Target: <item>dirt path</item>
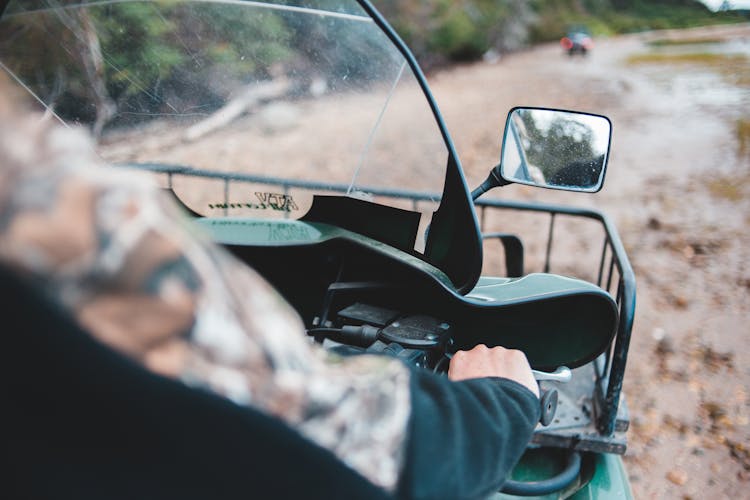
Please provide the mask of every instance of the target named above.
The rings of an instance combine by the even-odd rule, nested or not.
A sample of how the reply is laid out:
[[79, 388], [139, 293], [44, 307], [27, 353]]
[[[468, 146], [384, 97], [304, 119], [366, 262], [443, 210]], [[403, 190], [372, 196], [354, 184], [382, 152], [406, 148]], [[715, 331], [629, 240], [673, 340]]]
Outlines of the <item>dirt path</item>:
[[[568, 58], [554, 45], [540, 47], [496, 61], [459, 67], [432, 75], [430, 82], [451, 130], [472, 186], [478, 185], [499, 156], [501, 130], [508, 109], [520, 104], [587, 110], [608, 115], [613, 120], [613, 148], [604, 191], [595, 195], [568, 194], [511, 186], [494, 195], [512, 198], [533, 198], [553, 202], [596, 206], [613, 215], [635, 268], [638, 286], [638, 304], [625, 387], [632, 418], [626, 462], [636, 498], [750, 498], [750, 364], [750, 230], [750, 148], [741, 151], [738, 120], [750, 120], [750, 87], [740, 60], [720, 56], [695, 63], [628, 64], [627, 57], [655, 50], [645, 44], [646, 35], [599, 41], [588, 58]], [[676, 46], [660, 49], [672, 53], [717, 51], [750, 53], [750, 26], [666, 34], [671, 38], [721, 38], [729, 43], [698, 47]]]

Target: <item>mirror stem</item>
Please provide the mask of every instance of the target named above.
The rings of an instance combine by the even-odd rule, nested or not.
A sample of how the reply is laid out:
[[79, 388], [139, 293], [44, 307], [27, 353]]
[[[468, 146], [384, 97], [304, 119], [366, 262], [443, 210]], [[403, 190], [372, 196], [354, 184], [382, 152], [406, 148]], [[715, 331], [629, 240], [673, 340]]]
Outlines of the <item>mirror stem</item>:
[[486, 192], [496, 187], [504, 186], [511, 183], [499, 177], [496, 172], [499, 171], [500, 163], [493, 168], [485, 181], [471, 193], [472, 201], [475, 201]]

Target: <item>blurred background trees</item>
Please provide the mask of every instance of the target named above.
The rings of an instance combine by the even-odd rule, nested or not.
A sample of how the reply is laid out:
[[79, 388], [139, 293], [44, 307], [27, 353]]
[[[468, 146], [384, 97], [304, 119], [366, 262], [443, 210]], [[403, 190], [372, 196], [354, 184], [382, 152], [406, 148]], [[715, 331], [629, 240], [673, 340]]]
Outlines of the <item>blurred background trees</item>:
[[489, 51], [508, 52], [533, 43], [560, 40], [570, 25], [586, 25], [594, 37], [656, 29], [681, 28], [711, 24], [750, 21], [747, 12], [712, 12], [702, 3], [696, 0], [373, 0], [377, 7], [384, 13], [427, 69], [448, 62], [478, 59]]
[[[0, 31], [0, 60], [61, 117], [90, 125], [97, 136], [105, 126], [126, 120], [129, 125], [154, 112], [188, 115], [218, 107], [238, 81], [271, 79], [281, 63], [292, 69], [310, 63], [323, 70], [345, 64], [351, 84], [361, 85], [367, 82], [376, 52], [368, 49], [369, 39], [355, 26], [342, 30], [334, 41], [317, 33], [321, 26], [314, 16], [294, 16], [271, 10], [227, 8], [219, 2], [196, 9], [189, 3], [169, 2], [95, 3], [88, 9], [47, 8], [62, 5], [56, 0], [31, 0], [11, 3]], [[584, 25], [596, 36], [638, 31], [747, 20], [747, 13], [727, 12], [713, 13], [696, 0], [373, 0], [414, 52], [425, 70], [456, 61], [469, 61], [514, 50], [536, 43], [561, 39], [570, 25]], [[362, 55], [358, 59], [335, 60], [336, 51], [322, 50], [333, 43]], [[343, 7], [341, 0], [315, 0], [314, 6], [335, 11]], [[14, 11], [42, 7], [43, 15], [13, 17]], [[42, 62], [38, 56], [39, 44], [44, 46]], [[3, 55], [2, 46], [15, 47]], [[279, 1], [298, 5], [305, 1]]]
[[0, 31], [0, 60], [9, 71], [23, 82], [58, 115], [70, 121], [91, 124], [94, 134], [99, 135], [105, 125], [125, 119], [130, 125], [155, 113], [176, 113], [206, 112], [195, 108], [196, 102], [209, 109], [223, 102], [229, 90], [237, 86], [237, 81], [251, 75], [260, 80], [268, 77], [273, 65], [293, 56], [289, 49], [292, 30], [275, 13], [254, 9], [225, 9], [221, 4], [205, 5], [195, 11], [189, 3], [167, 2], [157, 3], [145, 2], [96, 4], [86, 9], [59, 8], [57, 2], [52, 2], [53, 9], [41, 2], [41, 11], [33, 15], [14, 16], [14, 4], [10, 5]]

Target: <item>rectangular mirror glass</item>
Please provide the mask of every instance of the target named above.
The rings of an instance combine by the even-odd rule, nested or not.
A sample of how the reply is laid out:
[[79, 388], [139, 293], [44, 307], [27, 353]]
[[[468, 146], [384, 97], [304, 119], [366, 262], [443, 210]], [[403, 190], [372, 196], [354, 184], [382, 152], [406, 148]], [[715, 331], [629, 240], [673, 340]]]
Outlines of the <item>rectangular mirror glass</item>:
[[509, 113], [506, 125], [501, 156], [500, 175], [505, 181], [557, 189], [588, 192], [597, 192], [602, 186], [611, 142], [611, 122], [604, 116], [569, 111], [534, 108], [515, 108]]

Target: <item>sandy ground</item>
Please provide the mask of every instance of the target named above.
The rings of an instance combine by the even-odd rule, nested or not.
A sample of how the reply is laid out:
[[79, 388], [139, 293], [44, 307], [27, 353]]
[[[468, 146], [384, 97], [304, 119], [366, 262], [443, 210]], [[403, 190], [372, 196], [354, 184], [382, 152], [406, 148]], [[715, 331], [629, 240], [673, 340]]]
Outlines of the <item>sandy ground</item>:
[[[737, 119], [750, 119], [750, 88], [734, 84], [739, 69], [677, 64], [661, 65], [627, 64], [628, 55], [650, 52], [646, 35], [600, 40], [588, 58], [567, 58], [556, 45], [544, 46], [494, 61], [459, 67], [432, 75], [430, 82], [450, 128], [471, 185], [478, 185], [499, 156], [500, 136], [507, 110], [516, 105], [550, 106], [607, 114], [613, 122], [613, 145], [605, 186], [597, 195], [562, 193], [511, 186], [490, 196], [596, 206], [614, 217], [638, 278], [637, 311], [624, 389], [632, 417], [626, 463], [636, 498], [750, 498], [750, 367], [747, 363], [750, 344], [750, 151], [741, 152], [735, 130]], [[750, 43], [750, 26], [669, 34], [676, 37], [725, 37], [747, 54]]]
[[[632, 417], [626, 461], [636, 498], [750, 498], [750, 366], [747, 362], [750, 345], [750, 158], [750, 147], [742, 152], [735, 131], [737, 119], [750, 120], [750, 89], [731, 64], [627, 64], [628, 56], [652, 51], [645, 41], [665, 33], [600, 40], [589, 57], [568, 58], [557, 45], [542, 46], [493, 61], [455, 67], [431, 75], [429, 79], [455, 141], [471, 186], [478, 185], [497, 161], [505, 117], [511, 106], [530, 105], [583, 110], [608, 115], [614, 124], [613, 145], [604, 191], [591, 195], [509, 186], [489, 196], [597, 207], [614, 217], [638, 278], [638, 301], [634, 331], [624, 388]], [[221, 131], [204, 142], [187, 147], [165, 130], [155, 130], [136, 141], [114, 141], [105, 157], [112, 160], [167, 159], [198, 166], [215, 164], [217, 159], [242, 170], [244, 164], [266, 164], [260, 146], [264, 143], [270, 155], [281, 148], [301, 151], [299, 157], [339, 175], [335, 162], [349, 154], [354, 164], [361, 145], [339, 142], [323, 156], [318, 144], [327, 143], [316, 128], [322, 112], [313, 108], [277, 111], [277, 117], [290, 112], [296, 125], [277, 139], [251, 116], [240, 119], [233, 130]], [[596, 265], [602, 241], [576, 229], [552, 272], [587, 276], [582, 264]], [[720, 37], [730, 42], [719, 49], [749, 52], [750, 25], [716, 30], [668, 33], [668, 37]], [[347, 130], [358, 119], [371, 120], [378, 108], [343, 102], [334, 135], [349, 137]], [[403, 148], [410, 156], [392, 157], [393, 151], [379, 153], [381, 160], [408, 165], [422, 164], [421, 179], [428, 178], [436, 157]], [[528, 225], [544, 236], [545, 225], [518, 218], [492, 221], [492, 228], [514, 231]], [[543, 244], [527, 242], [529, 271], [539, 264], [533, 255]], [[402, 170], [399, 187], [410, 187], [416, 167]], [[222, 195], [219, 182], [214, 189], [199, 192], [204, 203]], [[414, 115], [402, 103], [391, 106], [396, 118]], [[258, 128], [264, 139], [248, 146], [248, 133]], [[488, 273], [500, 259], [487, 251]], [[713, 46], [679, 50], [717, 50]], [[337, 181], [348, 182], [350, 171]], [[379, 181], [376, 168], [370, 182]], [[118, 152], [116, 142], [126, 144]], [[242, 148], [254, 152], [251, 159]]]

